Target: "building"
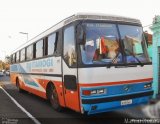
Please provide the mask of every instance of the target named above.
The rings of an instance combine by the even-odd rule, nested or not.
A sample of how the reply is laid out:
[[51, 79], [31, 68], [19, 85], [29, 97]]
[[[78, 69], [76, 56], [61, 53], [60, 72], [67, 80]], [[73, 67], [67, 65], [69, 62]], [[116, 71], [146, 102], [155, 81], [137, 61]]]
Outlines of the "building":
[[153, 32], [153, 44], [152, 55], [153, 71], [153, 85], [154, 93], [154, 97], [155, 99], [158, 95], [159, 97], [160, 91], [160, 16], [156, 16], [153, 20], [153, 24], [151, 28], [151, 29]]

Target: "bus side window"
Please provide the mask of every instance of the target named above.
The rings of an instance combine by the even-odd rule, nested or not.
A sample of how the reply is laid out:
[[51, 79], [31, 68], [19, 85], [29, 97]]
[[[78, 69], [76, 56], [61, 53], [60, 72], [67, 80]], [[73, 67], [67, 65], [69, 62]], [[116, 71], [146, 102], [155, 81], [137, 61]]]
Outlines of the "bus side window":
[[33, 57], [35, 60], [36, 56], [36, 43], [34, 43], [33, 46]]
[[54, 33], [48, 36], [48, 45], [47, 43], [48, 46], [47, 51], [48, 55], [53, 55], [54, 51], [55, 51], [55, 47], [56, 37], [56, 33]]
[[25, 61], [25, 48], [21, 50], [20, 53], [20, 59], [21, 63], [23, 61]]
[[48, 36], [44, 38], [44, 49], [43, 53], [44, 51], [44, 56], [51, 56], [49, 55], [60, 56], [61, 54], [61, 49], [60, 48], [62, 47], [60, 39], [61, 36], [59, 35], [62, 33], [58, 32], [54, 32], [56, 33], [53, 33]]
[[74, 66], [76, 63], [76, 58], [75, 43], [74, 26], [70, 26], [66, 28], [65, 27], [64, 34], [64, 42], [63, 49], [64, 47], [63, 54], [64, 59], [67, 64], [67, 65], [72, 66]]
[[56, 32], [56, 35], [54, 45], [54, 55], [57, 50], [57, 46], [59, 34], [59, 32]]
[[40, 40], [36, 43], [36, 52], [35, 50], [36, 54], [35, 57], [38, 58], [44, 57], [43, 56], [43, 40], [44, 39]]
[[11, 64], [13, 64], [12, 59], [12, 55], [10, 55], [10, 60]]
[[27, 47], [26, 52], [26, 60], [30, 60], [33, 59], [33, 45], [31, 45]]
[[44, 56], [47, 56], [48, 54], [48, 37], [45, 37], [44, 40]]
[[15, 62], [16, 58], [16, 54], [14, 52], [12, 62], [15, 63], [16, 61]]
[[56, 37], [54, 47], [54, 56], [61, 56], [62, 54], [62, 29], [61, 29], [57, 32], [56, 33]]
[[10, 56], [11, 60], [11, 64], [15, 63], [13, 61], [13, 54]]
[[16, 62], [19, 62], [20, 58], [19, 59], [20, 55], [19, 57], [19, 50], [16, 54]]

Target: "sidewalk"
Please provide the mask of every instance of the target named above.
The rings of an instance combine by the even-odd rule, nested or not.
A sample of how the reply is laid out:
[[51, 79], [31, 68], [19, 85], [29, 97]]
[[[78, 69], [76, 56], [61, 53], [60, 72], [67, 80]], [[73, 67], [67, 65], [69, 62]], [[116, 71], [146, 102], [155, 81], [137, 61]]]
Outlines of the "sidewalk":
[[19, 109], [5, 93], [2, 89], [1, 87], [2, 85], [1, 81], [0, 84], [0, 124], [2, 123], [3, 124], [26, 124], [30, 123], [28, 124], [33, 124], [33, 121], [29, 119], [27, 115]]

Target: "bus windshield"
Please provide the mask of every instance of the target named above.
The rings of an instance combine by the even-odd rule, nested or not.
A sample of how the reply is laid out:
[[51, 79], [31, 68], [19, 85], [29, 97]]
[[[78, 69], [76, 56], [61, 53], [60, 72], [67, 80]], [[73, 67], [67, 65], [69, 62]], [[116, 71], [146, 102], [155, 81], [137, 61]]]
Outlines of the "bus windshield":
[[[145, 42], [142, 29], [140, 26], [124, 25], [119, 25], [108, 23], [85, 23], [85, 32], [86, 36], [85, 41], [86, 39], [85, 44], [81, 45], [80, 46], [81, 53], [82, 59], [83, 64], [119, 64], [128, 63], [132, 64], [132, 63], [136, 64], [136, 63], [140, 64], [150, 62], [150, 60], [147, 53]], [[119, 33], [118, 32], [117, 28], [118, 30], [119, 28]]]
[[148, 56], [146, 47], [145, 43], [145, 39], [144, 39], [142, 27], [137, 26], [125, 25], [118, 25], [121, 37], [121, 39], [124, 45], [124, 50], [126, 57], [126, 62], [129, 63], [139, 63], [139, 62], [143, 63], [150, 62], [150, 60]]

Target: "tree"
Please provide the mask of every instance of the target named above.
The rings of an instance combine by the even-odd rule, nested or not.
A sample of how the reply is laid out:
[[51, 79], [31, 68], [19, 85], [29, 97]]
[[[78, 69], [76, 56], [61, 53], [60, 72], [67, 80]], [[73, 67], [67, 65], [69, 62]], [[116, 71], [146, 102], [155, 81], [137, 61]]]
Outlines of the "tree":
[[6, 63], [10, 64], [11, 62], [11, 57], [7, 55], [5, 58], [5, 63]]
[[9, 70], [11, 61], [11, 57], [7, 55], [5, 58], [5, 70]]
[[0, 62], [0, 70], [5, 70], [5, 64], [1, 59]]
[[0, 71], [3, 70], [9, 70], [11, 61], [10, 56], [6, 56], [5, 59], [4, 63], [1, 59], [0, 62]]
[[3, 70], [3, 63], [0, 59], [0, 70]]

